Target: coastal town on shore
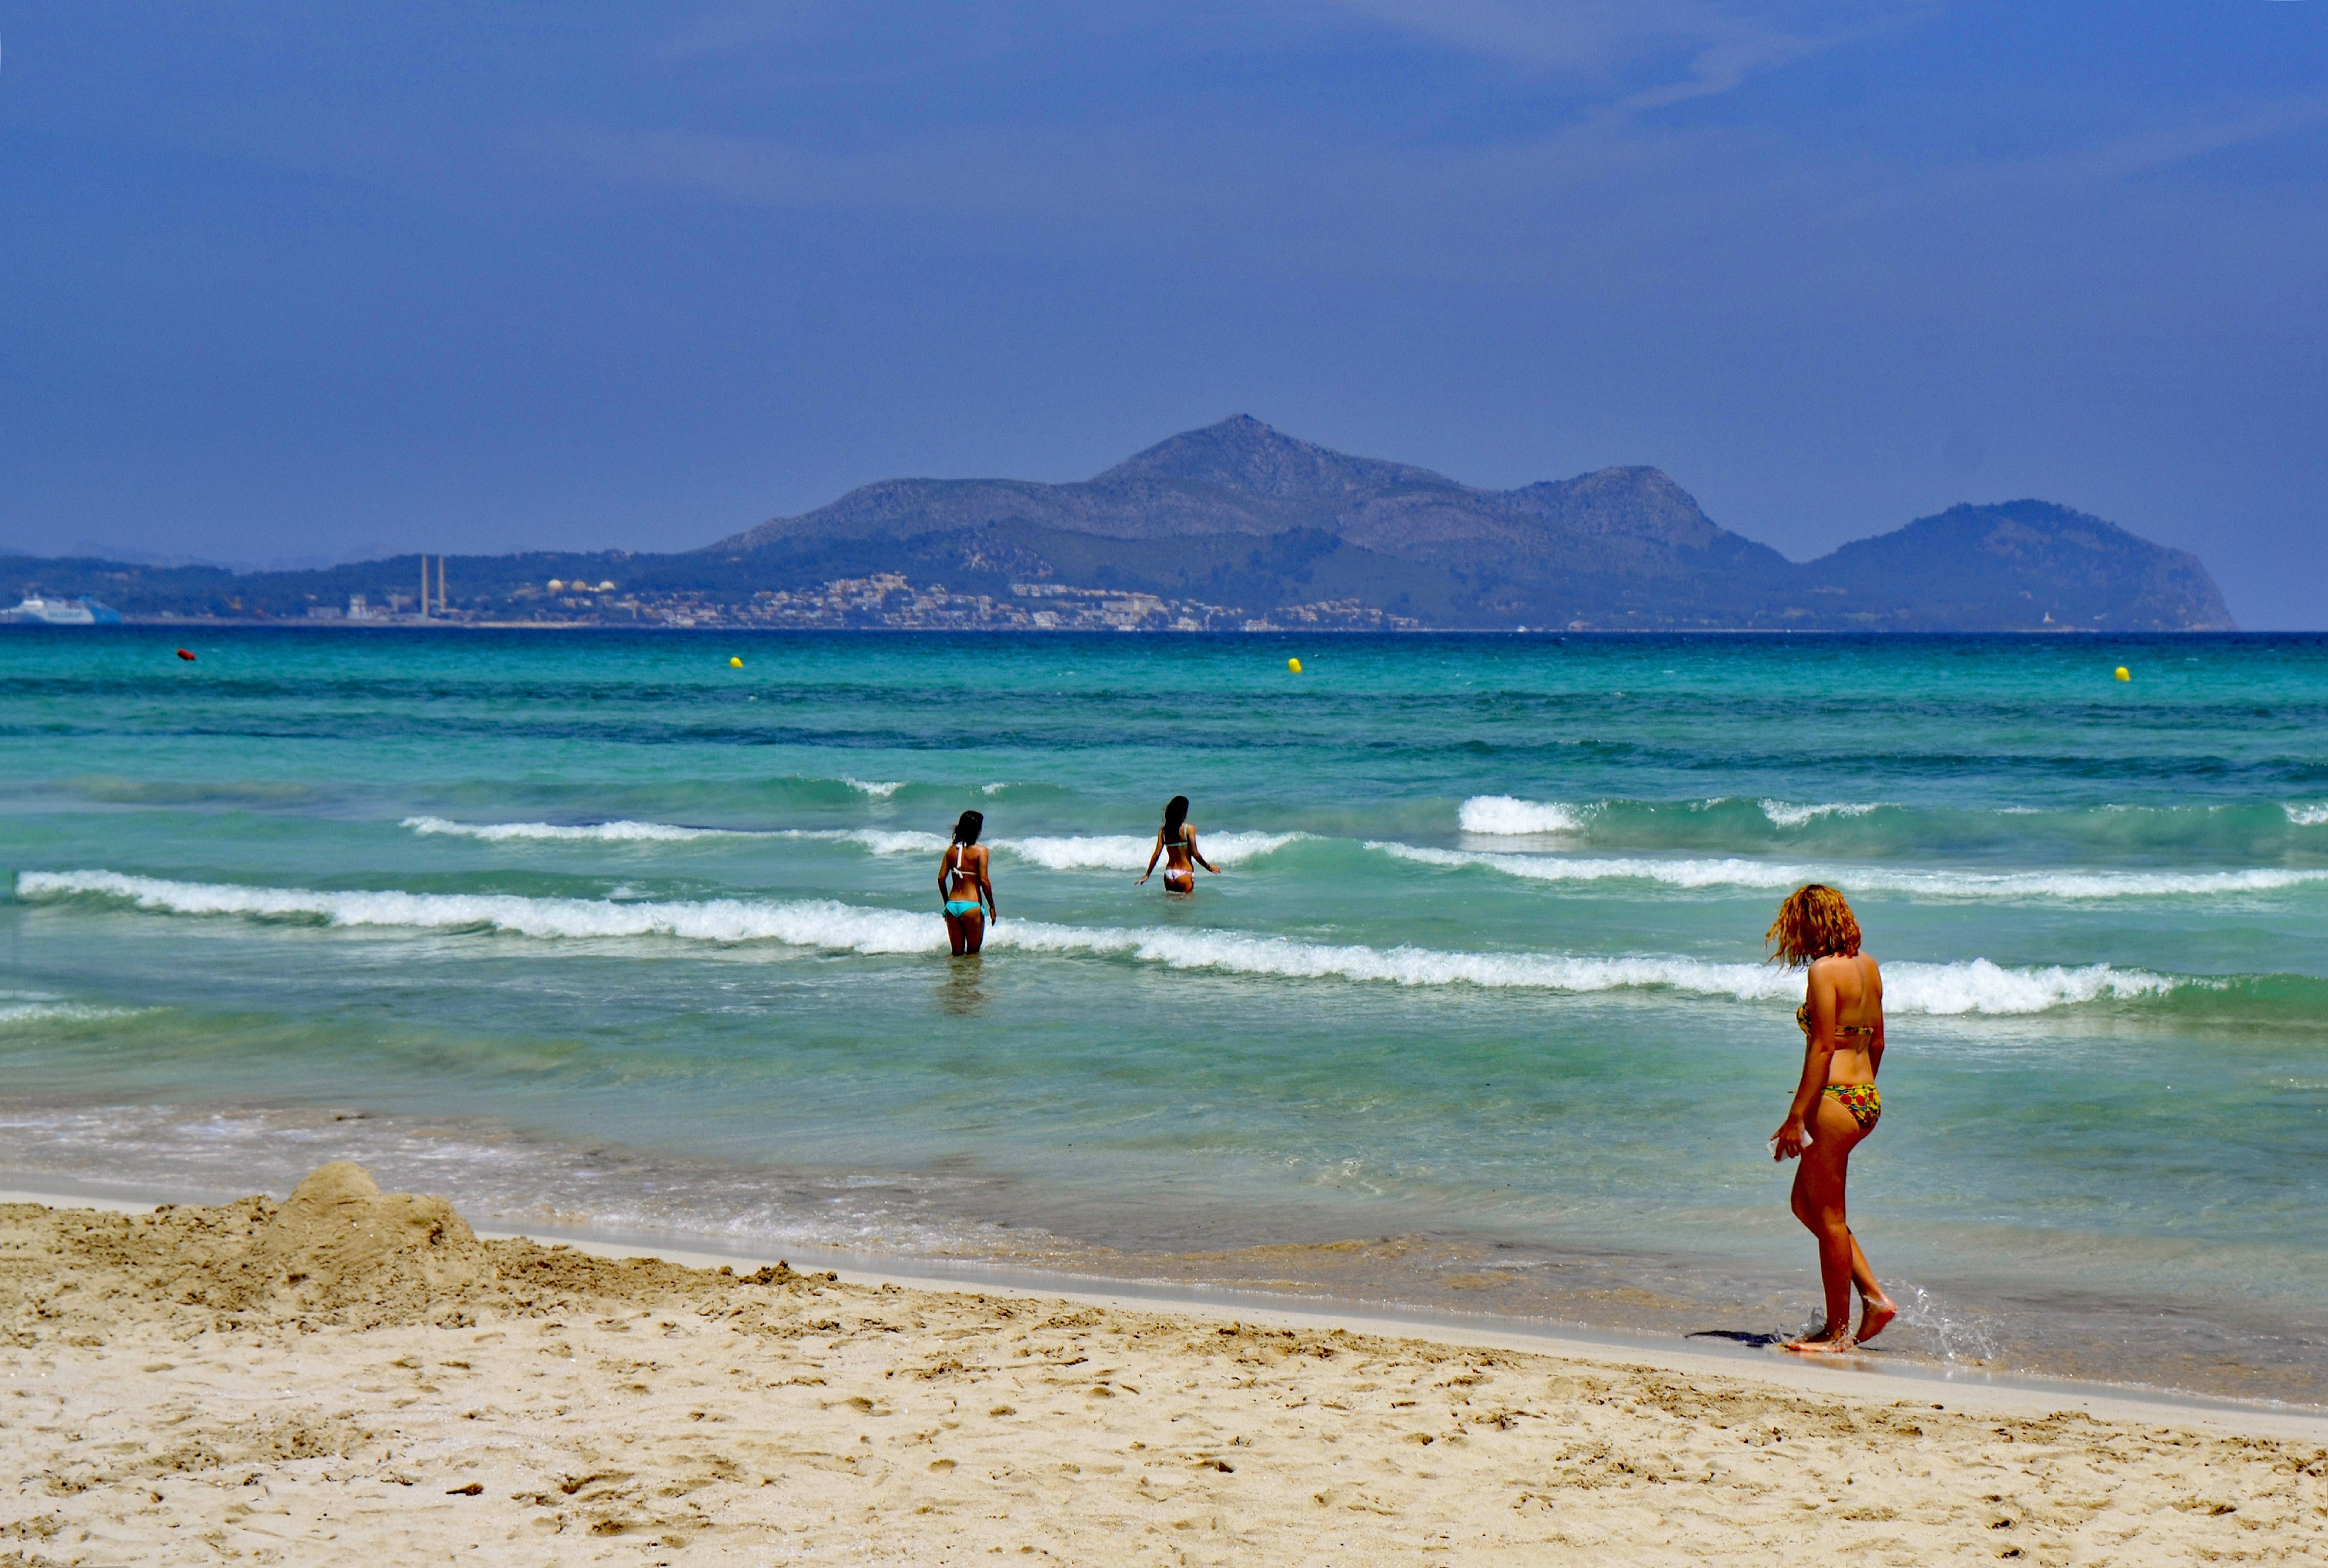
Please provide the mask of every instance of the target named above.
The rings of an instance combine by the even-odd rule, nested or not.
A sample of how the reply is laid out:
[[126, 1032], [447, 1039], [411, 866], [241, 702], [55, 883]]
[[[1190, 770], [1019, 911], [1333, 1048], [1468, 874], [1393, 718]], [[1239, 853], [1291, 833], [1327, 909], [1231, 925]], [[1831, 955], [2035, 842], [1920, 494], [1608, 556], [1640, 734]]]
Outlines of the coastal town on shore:
[[434, 588], [427, 598], [402, 593], [350, 595], [343, 604], [316, 598], [298, 619], [253, 611], [211, 616], [174, 613], [127, 616], [93, 598], [59, 599], [33, 596], [0, 614], [0, 621], [53, 624], [309, 624], [371, 627], [436, 625], [492, 628], [624, 626], [703, 629], [830, 630], [840, 629], [1125, 632], [1414, 631], [1422, 624], [1347, 597], [1275, 607], [1258, 616], [1242, 608], [1133, 591], [1031, 582], [1011, 583], [1009, 596], [952, 592], [943, 584], [916, 585], [900, 572], [838, 578], [803, 591], [764, 590], [733, 600], [704, 593], [626, 590], [616, 581], [550, 578], [484, 605], [465, 604]]

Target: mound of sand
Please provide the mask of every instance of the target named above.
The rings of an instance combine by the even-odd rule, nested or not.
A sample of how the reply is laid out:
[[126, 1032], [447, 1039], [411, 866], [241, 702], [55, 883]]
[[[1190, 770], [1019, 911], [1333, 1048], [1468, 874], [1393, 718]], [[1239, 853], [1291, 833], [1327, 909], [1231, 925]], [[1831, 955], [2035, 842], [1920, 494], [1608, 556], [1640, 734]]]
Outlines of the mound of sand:
[[483, 1246], [445, 1197], [382, 1193], [367, 1170], [343, 1160], [319, 1167], [261, 1226], [245, 1252], [229, 1263], [211, 1302], [231, 1311], [271, 1304], [326, 1312], [361, 1305], [390, 1319], [420, 1315], [432, 1301], [463, 1291], [491, 1272]]
[[361, 1329], [427, 1322], [457, 1326], [483, 1316], [556, 1314], [582, 1305], [719, 1299], [737, 1286], [812, 1291], [834, 1276], [800, 1273], [781, 1263], [746, 1276], [690, 1269], [651, 1257], [615, 1259], [525, 1240], [481, 1241], [445, 1197], [382, 1192], [368, 1171], [351, 1162], [333, 1162], [310, 1174], [285, 1203], [259, 1195], [217, 1207], [164, 1205], [146, 1216], [0, 1204], [0, 1323], [21, 1311], [36, 1320], [71, 1320], [80, 1341], [97, 1346], [115, 1326], [202, 1309], [223, 1323], [279, 1321]]

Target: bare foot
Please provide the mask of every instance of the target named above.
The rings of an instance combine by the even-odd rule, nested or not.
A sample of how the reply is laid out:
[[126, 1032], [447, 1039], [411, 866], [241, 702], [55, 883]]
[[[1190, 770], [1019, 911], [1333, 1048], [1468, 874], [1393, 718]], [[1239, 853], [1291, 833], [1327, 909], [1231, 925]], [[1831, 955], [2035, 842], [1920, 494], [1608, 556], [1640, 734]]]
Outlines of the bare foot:
[[1836, 1355], [1849, 1353], [1854, 1347], [1854, 1339], [1847, 1335], [1840, 1337], [1807, 1338], [1786, 1343], [1782, 1348], [1791, 1353], [1808, 1355]]
[[1854, 1338], [1857, 1343], [1863, 1343], [1874, 1338], [1897, 1316], [1897, 1307], [1887, 1298], [1875, 1297], [1863, 1299], [1863, 1313]]

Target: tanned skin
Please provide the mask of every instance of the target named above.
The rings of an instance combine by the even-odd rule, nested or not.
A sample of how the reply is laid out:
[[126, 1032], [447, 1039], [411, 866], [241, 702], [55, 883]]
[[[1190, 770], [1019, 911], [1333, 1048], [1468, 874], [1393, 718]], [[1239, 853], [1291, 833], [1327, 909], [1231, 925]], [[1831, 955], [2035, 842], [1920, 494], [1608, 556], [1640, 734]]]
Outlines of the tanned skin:
[[1146, 872], [1135, 885], [1144, 885], [1153, 874], [1159, 856], [1166, 859], [1166, 887], [1169, 892], [1185, 894], [1193, 892], [1195, 886], [1194, 869], [1191, 861], [1216, 876], [1221, 869], [1197, 852], [1195, 829], [1184, 827], [1185, 844], [1167, 844], [1159, 829]]
[[[1820, 1334], [1789, 1342], [1785, 1348], [1802, 1354], [1837, 1354], [1873, 1338], [1896, 1316], [1897, 1309], [1877, 1282], [1847, 1223], [1845, 1197], [1850, 1153], [1866, 1134], [1853, 1113], [1823, 1091], [1827, 1084], [1873, 1084], [1884, 1049], [1881, 972], [1873, 957], [1827, 955], [1809, 965], [1807, 1000], [1809, 1019], [1803, 1070], [1787, 1117], [1775, 1134], [1774, 1160], [1800, 1159], [1791, 1197], [1792, 1212], [1817, 1241], [1826, 1308], [1826, 1326]], [[1850, 1327], [1854, 1287], [1863, 1299], [1863, 1312], [1855, 1333]], [[1873, 1036], [1839, 1034], [1843, 1025], [1873, 1027]]]
[[944, 917], [952, 954], [956, 957], [980, 954], [989, 916], [1000, 919], [989, 875], [989, 854], [983, 844], [951, 846], [939, 868], [937, 885], [943, 898], [957, 900], [963, 887], [972, 887], [983, 907], [960, 915], [946, 914]]

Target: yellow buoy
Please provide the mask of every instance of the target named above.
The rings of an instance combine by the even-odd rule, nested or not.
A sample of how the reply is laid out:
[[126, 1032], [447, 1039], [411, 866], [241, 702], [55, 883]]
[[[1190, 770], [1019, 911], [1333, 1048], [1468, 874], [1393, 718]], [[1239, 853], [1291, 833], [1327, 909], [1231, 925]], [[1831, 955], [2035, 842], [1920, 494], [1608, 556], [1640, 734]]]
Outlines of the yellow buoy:
[[2129, 668], [2123, 666], [2118, 666], [2114, 671], [2115, 679], [2121, 681], [2129, 681], [2131, 678]]
[[743, 667], [743, 661], [738, 657], [730, 656], [729, 663], [731, 667], [739, 669]]
[[1301, 663], [1298, 657], [1288, 659], [1288, 667], [1290, 671], [1296, 674], [1300, 673], [1302, 669]]

